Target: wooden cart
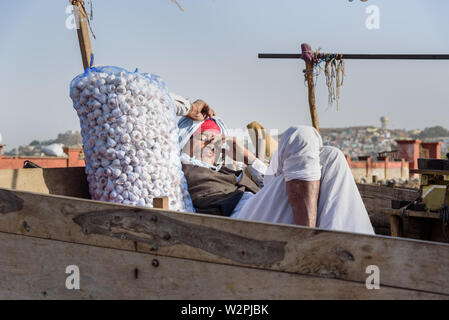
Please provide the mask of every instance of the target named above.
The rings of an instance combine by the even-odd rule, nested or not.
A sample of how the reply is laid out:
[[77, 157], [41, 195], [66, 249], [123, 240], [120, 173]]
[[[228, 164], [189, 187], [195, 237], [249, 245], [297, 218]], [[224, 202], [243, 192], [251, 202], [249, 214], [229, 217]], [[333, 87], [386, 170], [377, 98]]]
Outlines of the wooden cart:
[[[146, 209], [89, 200], [84, 168], [0, 170], [0, 299], [22, 298], [43, 299], [401, 299], [449, 299], [449, 244], [322, 230], [296, 226], [253, 222], [200, 214], [183, 213], [157, 209]], [[78, 266], [80, 271], [80, 290], [66, 289], [66, 267], [73, 265]], [[380, 289], [367, 289], [368, 266], [377, 266], [380, 271]]]

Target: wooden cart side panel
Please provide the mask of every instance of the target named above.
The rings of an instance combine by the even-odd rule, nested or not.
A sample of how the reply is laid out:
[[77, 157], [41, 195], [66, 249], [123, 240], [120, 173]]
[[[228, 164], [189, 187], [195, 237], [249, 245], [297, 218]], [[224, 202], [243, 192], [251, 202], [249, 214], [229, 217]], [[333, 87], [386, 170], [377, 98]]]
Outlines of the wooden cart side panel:
[[90, 199], [90, 197], [84, 167], [72, 167], [68, 168], [39, 168], [17, 169], [0, 169], [0, 188], [4, 188], [48, 194], [52, 194]]
[[[7, 188], [17, 190], [59, 195], [90, 199], [84, 167], [56, 168], [32, 169], [6, 169], [0, 170], [0, 188]], [[383, 186], [374, 185], [358, 184], [358, 188], [377, 234], [390, 235], [390, 227], [389, 218], [384, 215], [379, 213], [380, 209], [391, 208], [391, 199], [406, 200], [413, 200], [417, 198], [418, 190], [402, 188], [394, 188]], [[419, 232], [412, 230], [410, 237], [419, 239]]]
[[[197, 214], [190, 214], [151, 209], [145, 209], [88, 200], [0, 189], [0, 232], [19, 234], [83, 244], [150, 253], [166, 256], [279, 271], [366, 283], [366, 266], [377, 265], [381, 272], [381, 283], [389, 286], [438, 293], [449, 294], [449, 280], [446, 276], [449, 271], [449, 245], [321, 230], [302, 227], [252, 222]], [[86, 236], [82, 231], [86, 225], [88, 230]], [[274, 257], [271, 250], [279, 250]], [[82, 221], [90, 223], [83, 226]], [[82, 224], [75, 224], [74, 219]]]
[[[69, 196], [85, 198], [89, 198], [87, 182], [84, 167], [73, 167], [69, 168], [15, 169], [4, 169], [0, 170], [0, 188], [5, 188], [26, 191]], [[380, 208], [391, 208], [391, 199], [408, 200], [415, 200], [420, 191], [414, 189], [400, 188], [393, 188], [384, 186], [363, 184], [357, 184], [368, 211], [377, 210]]]
[[[204, 262], [125, 251], [10, 234], [0, 233], [0, 299], [227, 299], [448, 299], [449, 297], [427, 293], [381, 286], [379, 290], [368, 290], [364, 284], [334, 279], [326, 279], [301, 275], [243, 267]], [[67, 290], [66, 285], [66, 267], [75, 265], [79, 268], [80, 282], [80, 290]]]

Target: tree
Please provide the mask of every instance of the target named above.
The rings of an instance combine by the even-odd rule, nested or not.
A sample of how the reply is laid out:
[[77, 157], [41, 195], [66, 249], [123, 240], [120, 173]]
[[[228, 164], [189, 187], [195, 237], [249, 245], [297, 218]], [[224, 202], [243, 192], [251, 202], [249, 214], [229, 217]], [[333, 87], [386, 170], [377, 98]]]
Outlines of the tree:
[[433, 126], [435, 127], [430, 127], [426, 128], [423, 130], [418, 134], [413, 136], [414, 138], [421, 139], [431, 138], [444, 137], [449, 137], [449, 130], [446, 129], [441, 126]]
[[40, 145], [40, 142], [38, 140], [34, 140], [28, 145], [33, 146]]

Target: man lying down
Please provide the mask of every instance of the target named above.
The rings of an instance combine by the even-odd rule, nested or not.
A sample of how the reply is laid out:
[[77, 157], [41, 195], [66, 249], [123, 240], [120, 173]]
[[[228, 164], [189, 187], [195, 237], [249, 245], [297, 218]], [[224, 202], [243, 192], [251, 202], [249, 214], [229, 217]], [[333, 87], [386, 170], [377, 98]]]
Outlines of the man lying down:
[[[197, 101], [191, 105], [187, 100], [175, 96], [175, 104], [178, 115], [183, 115], [179, 121], [182, 166], [194, 206], [198, 212], [220, 215], [238, 219], [291, 224], [335, 230], [370, 234], [374, 232], [365, 207], [346, 160], [342, 152], [335, 147], [323, 146], [321, 136], [312, 126], [292, 126], [283, 133], [277, 150], [274, 154], [268, 167], [236, 139], [228, 136], [226, 127], [220, 119], [210, 117], [216, 114], [204, 101]], [[247, 165], [248, 170], [234, 171], [222, 165], [222, 142], [229, 146], [225, 153], [234, 160], [243, 160]]]

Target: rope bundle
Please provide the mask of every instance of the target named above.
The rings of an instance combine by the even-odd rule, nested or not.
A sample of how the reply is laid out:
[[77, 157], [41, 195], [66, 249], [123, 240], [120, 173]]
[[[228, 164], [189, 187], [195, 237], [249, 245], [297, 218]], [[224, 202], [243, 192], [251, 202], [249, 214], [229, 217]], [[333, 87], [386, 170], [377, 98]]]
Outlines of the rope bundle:
[[328, 88], [328, 104], [330, 107], [333, 103], [333, 101], [336, 101], [337, 109], [338, 110], [340, 95], [340, 89], [344, 82], [345, 71], [344, 66], [344, 60], [342, 59], [342, 55], [336, 54], [335, 57], [332, 54], [330, 57], [326, 57], [326, 62], [324, 67], [326, 79], [326, 84]]
[[[345, 69], [343, 57], [343, 54], [323, 54], [319, 52], [320, 48], [315, 52], [313, 52], [313, 58], [314, 70], [312, 71], [316, 79], [320, 73], [319, 71], [314, 71], [317, 69], [324, 71], [326, 80], [326, 85], [328, 89], [328, 106], [331, 107], [335, 101], [336, 103], [337, 111], [339, 106], [340, 92], [340, 88], [343, 86], [345, 74]], [[324, 69], [319, 65], [324, 62]], [[305, 71], [303, 72], [306, 74], [309, 72]]]

